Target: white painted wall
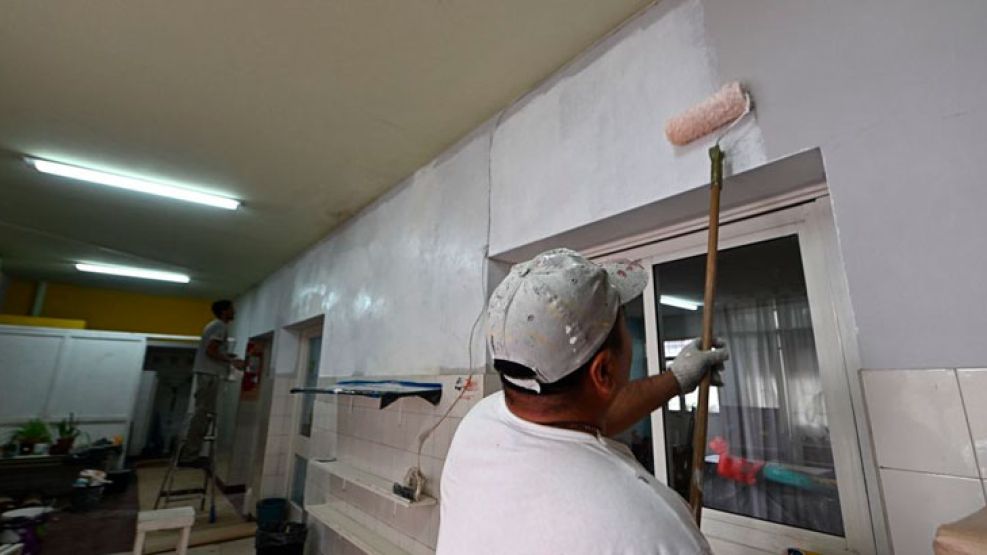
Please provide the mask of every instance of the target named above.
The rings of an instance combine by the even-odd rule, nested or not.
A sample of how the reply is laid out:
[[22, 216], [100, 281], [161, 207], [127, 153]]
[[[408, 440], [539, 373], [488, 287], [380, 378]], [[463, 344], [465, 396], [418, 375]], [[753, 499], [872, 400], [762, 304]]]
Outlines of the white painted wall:
[[[422, 169], [347, 225], [238, 299], [239, 315], [234, 325], [235, 337], [251, 337], [325, 313], [321, 375], [365, 375], [434, 374], [467, 368], [467, 341], [472, 323], [485, 303], [485, 249], [487, 241], [489, 132], [483, 128], [434, 163]], [[274, 367], [276, 373], [295, 372], [293, 349], [283, 333], [275, 338]], [[474, 350], [482, 354], [483, 339], [476, 336]]]
[[[495, 255], [699, 186], [708, 181], [707, 140], [686, 148], [671, 148], [660, 131], [666, 118], [715, 91], [725, 80], [740, 79], [751, 87], [757, 106], [756, 118], [743, 127], [729, 157], [734, 174], [809, 148], [820, 147], [832, 196], [857, 332], [859, 367], [889, 369], [987, 367], [987, 344], [976, 335], [987, 326], [983, 284], [987, 282], [987, 256], [983, 255], [987, 193], [979, 163], [987, 142], [987, 63], [987, 4], [972, 0], [948, 2], [875, 0], [867, 3], [772, 0], [739, 3], [728, 0], [664, 0], [577, 60], [337, 232], [241, 298], [237, 337], [247, 337], [325, 313], [323, 375], [427, 374], [467, 366], [465, 347], [470, 326], [482, 304], [483, 246]], [[922, 522], [946, 518], [930, 503]], [[878, 489], [874, 460], [868, 456], [870, 488]], [[287, 356], [276, 336], [275, 360]]]
[[[714, 52], [708, 47], [700, 2], [666, 1], [633, 21], [538, 88], [510, 110], [497, 128], [492, 150], [492, 197], [491, 252], [495, 255], [526, 244], [703, 185], [709, 181], [709, 161], [707, 150], [713, 138], [682, 147], [672, 147], [664, 137], [664, 121], [719, 89], [724, 81], [713, 69]], [[762, 164], [765, 160], [758, 124], [753, 119], [745, 124], [731, 148], [729, 161], [735, 173]]]

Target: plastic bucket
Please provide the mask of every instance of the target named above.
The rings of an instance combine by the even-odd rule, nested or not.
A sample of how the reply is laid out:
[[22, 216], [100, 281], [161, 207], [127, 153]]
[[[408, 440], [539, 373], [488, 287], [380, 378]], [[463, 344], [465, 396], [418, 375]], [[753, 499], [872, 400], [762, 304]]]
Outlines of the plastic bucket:
[[305, 523], [295, 522], [288, 522], [281, 525], [276, 529], [258, 529], [255, 538], [255, 551], [256, 555], [304, 555], [307, 530]]
[[257, 502], [256, 507], [256, 515], [258, 528], [263, 529], [277, 529], [285, 522], [287, 511], [287, 500], [283, 498], [266, 498]]

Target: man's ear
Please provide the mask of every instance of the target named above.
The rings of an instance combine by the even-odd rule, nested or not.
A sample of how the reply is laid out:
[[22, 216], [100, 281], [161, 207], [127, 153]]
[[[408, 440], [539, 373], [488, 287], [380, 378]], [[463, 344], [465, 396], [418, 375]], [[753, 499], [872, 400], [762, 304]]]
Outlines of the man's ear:
[[615, 377], [610, 368], [612, 361], [612, 352], [608, 349], [604, 349], [595, 355], [590, 365], [587, 378], [592, 386], [592, 390], [602, 397], [606, 398], [610, 396], [616, 387]]

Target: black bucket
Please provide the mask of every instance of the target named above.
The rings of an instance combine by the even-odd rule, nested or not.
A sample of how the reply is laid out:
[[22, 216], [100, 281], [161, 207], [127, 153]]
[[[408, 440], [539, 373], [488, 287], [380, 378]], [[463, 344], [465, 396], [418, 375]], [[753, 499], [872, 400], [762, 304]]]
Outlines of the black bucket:
[[275, 528], [257, 529], [255, 539], [255, 547], [256, 555], [303, 555], [307, 533], [307, 528], [304, 523], [296, 522], [286, 522]]
[[286, 521], [288, 504], [287, 500], [283, 498], [266, 498], [256, 502], [256, 514], [257, 524], [259, 529], [277, 529]]
[[104, 489], [104, 484], [97, 485], [81, 485], [73, 486], [71, 501], [71, 507], [73, 511], [79, 512], [83, 512], [91, 510], [98, 506], [102, 500]]
[[123, 469], [119, 470], [112, 470], [107, 472], [107, 477], [110, 481], [110, 483], [106, 484], [104, 493], [109, 494], [117, 494], [124, 493], [131, 481], [133, 473], [131, 469]]

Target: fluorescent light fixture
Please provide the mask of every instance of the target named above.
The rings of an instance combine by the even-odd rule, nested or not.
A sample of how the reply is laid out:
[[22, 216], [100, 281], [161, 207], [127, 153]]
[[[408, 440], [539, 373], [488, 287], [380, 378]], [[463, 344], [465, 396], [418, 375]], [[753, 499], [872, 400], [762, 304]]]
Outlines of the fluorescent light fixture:
[[190, 283], [190, 278], [186, 275], [177, 273], [123, 266], [108, 265], [87, 263], [76, 263], [76, 269], [80, 271], [106, 274], [145, 279], [167, 281], [179, 283]]
[[240, 204], [239, 200], [200, 192], [175, 186], [152, 182], [137, 178], [118, 175], [61, 163], [31, 158], [25, 158], [26, 162], [32, 165], [41, 172], [90, 182], [123, 189], [231, 210], [236, 210]]
[[678, 297], [666, 295], [660, 295], [660, 302], [661, 304], [693, 311], [697, 310], [701, 303], [699, 303]]

